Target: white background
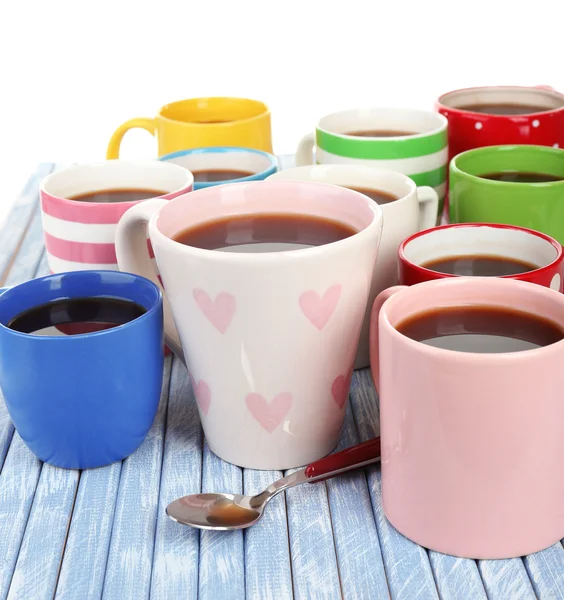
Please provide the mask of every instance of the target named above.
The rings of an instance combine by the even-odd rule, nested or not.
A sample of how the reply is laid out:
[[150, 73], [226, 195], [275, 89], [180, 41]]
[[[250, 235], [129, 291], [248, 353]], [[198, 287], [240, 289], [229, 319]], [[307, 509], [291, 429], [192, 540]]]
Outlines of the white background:
[[[301, 136], [314, 128], [317, 118], [333, 110], [373, 106], [399, 106], [431, 109], [436, 96], [452, 89], [475, 85], [525, 85], [548, 84], [564, 92], [564, 2], [533, 1], [523, 5], [503, 0], [413, 0], [286, 0], [278, 3], [265, 0], [136, 0], [97, 0], [91, 3], [78, 0], [1, 0], [0, 13], [0, 222], [33, 168], [40, 161], [78, 162], [104, 159], [109, 136], [121, 122], [136, 116], [154, 116], [164, 103], [184, 98], [211, 95], [243, 96], [263, 100], [272, 108], [275, 153], [293, 152]], [[121, 148], [125, 157], [156, 157], [156, 142], [144, 131], [129, 132]]]

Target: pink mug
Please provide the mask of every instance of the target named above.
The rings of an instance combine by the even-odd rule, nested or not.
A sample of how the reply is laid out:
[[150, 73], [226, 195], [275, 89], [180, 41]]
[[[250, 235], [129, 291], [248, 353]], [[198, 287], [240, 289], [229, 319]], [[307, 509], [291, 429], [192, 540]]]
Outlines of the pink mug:
[[380, 395], [383, 505], [387, 518], [399, 532], [422, 546], [447, 554], [477, 559], [495, 559], [522, 556], [545, 549], [564, 537], [564, 445], [561, 438], [564, 419], [564, 339], [543, 347], [510, 353], [488, 354], [455, 351], [428, 345], [401, 334], [396, 327], [408, 318], [436, 307], [454, 307], [468, 304], [512, 308], [549, 320], [564, 330], [564, 295], [548, 288], [511, 279], [462, 277], [425, 282], [410, 287], [396, 286], [382, 292], [374, 302], [371, 319], [371, 374]]

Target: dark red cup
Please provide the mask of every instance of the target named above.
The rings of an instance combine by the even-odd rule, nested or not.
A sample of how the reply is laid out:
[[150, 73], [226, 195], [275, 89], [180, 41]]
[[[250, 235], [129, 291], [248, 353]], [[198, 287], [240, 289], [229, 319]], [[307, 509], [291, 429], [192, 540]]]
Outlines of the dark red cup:
[[[455, 90], [441, 95], [435, 105], [435, 109], [446, 117], [448, 121], [449, 160], [461, 152], [479, 147], [495, 145], [522, 144], [542, 145], [564, 148], [564, 95], [557, 92], [548, 86], [525, 87], [513, 86], [502, 86], [498, 87], [478, 87]], [[466, 107], [477, 105], [515, 105], [535, 107], [534, 111], [523, 114], [488, 114], [471, 110]]]
[[[497, 276], [533, 283], [563, 292], [563, 251], [560, 243], [548, 235], [529, 229], [508, 225], [484, 223], [461, 223], [441, 226], [419, 232], [405, 239], [398, 248], [399, 268], [399, 284], [412, 285], [431, 280], [474, 274], [469, 270], [469, 259], [480, 257], [488, 262], [490, 267], [493, 258], [508, 260], [504, 266], [516, 271], [520, 268], [531, 268], [522, 272]], [[436, 262], [457, 259], [457, 274], [440, 272], [441, 267]]]

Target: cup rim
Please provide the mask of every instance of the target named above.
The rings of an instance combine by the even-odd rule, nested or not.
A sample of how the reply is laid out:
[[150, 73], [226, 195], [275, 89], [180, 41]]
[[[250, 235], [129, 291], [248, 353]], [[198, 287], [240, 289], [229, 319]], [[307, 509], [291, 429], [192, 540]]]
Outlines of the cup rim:
[[[322, 183], [352, 189], [347, 186], [333, 181], [319, 181], [316, 179], [295, 179], [284, 177], [284, 173], [299, 171], [298, 172], [305, 173], [318, 170], [321, 171], [327, 171], [330, 175], [333, 171], [335, 174], [356, 171], [361, 175], [364, 174], [367, 176], [390, 175], [402, 180], [409, 188], [408, 192], [390, 204], [402, 203], [410, 197], [420, 187], [426, 186], [417, 186], [413, 179], [401, 172], [385, 168], [354, 164], [326, 163], [327, 164], [307, 165], [299, 166], [283, 169], [269, 176], [266, 180], [273, 181], [296, 181], [303, 182]], [[376, 189], [377, 184], [359, 184], [357, 185], [366, 189]], [[379, 207], [384, 211], [386, 204]]]
[[564, 185], [564, 178], [559, 181], [537, 182], [514, 182], [486, 179], [480, 176], [469, 173], [461, 168], [457, 163], [469, 155], [482, 155], [494, 154], [500, 152], [529, 151], [541, 154], [549, 154], [556, 155], [564, 152], [564, 149], [548, 146], [528, 144], [509, 144], [507, 145], [486, 146], [467, 150], [456, 155], [450, 162], [450, 172], [469, 179], [471, 181], [475, 181], [486, 182], [487, 185], [500, 186], [532, 186], [535, 188], [551, 187]]
[[[353, 140], [361, 144], [374, 143], [399, 142], [409, 140], [416, 140], [442, 133], [448, 126], [448, 121], [446, 117], [438, 112], [407, 108], [397, 107], [371, 107], [367, 108], [357, 108], [332, 112], [325, 115], [319, 119], [316, 126], [316, 130], [328, 135], [348, 140]], [[379, 111], [401, 113], [408, 113], [435, 117], [441, 124], [434, 128], [424, 132], [411, 135], [384, 137], [359, 137], [336, 132], [326, 128], [321, 124], [327, 119], [351, 112], [364, 110], [369, 111]]]
[[[502, 119], [512, 119], [527, 118], [536, 115], [544, 115], [558, 112], [564, 110], [564, 95], [556, 90], [551, 90], [538, 86], [521, 86], [503, 85], [501, 86], [474, 86], [452, 90], [444, 93], [439, 96], [436, 103], [437, 107], [459, 115], [467, 115], [479, 116], [483, 118]], [[444, 99], [449, 95], [461, 92], [475, 92], [483, 90], [490, 90], [493, 89], [498, 89], [506, 91], [513, 90], [535, 90], [540, 93], [544, 92], [552, 95], [561, 97], [562, 101], [562, 105], [553, 109], [517, 115], [506, 115], [483, 113], [452, 107], [444, 103]]]
[[[41, 277], [25, 281], [17, 285], [7, 288], [0, 296], [0, 304], [6, 299], [18, 293], [23, 288], [41, 285], [46, 281], [57, 280], [64, 278], [76, 278], [83, 277], [87, 274], [104, 274], [125, 279], [134, 280], [154, 292], [155, 296], [152, 306], [141, 315], [127, 322], [108, 329], [92, 332], [69, 335], [37, 335], [33, 333], [25, 333], [16, 331], [0, 322], [0, 330], [4, 330], [10, 334], [27, 339], [46, 340], [44, 341], [65, 340], [67, 344], [69, 340], [112, 335], [134, 326], [139, 322], [144, 321], [152, 317], [162, 307], [163, 297], [161, 289], [150, 280], [137, 274], [118, 271], [100, 269], [102, 270], [85, 270], [54, 273]], [[99, 296], [112, 298], [117, 296], [103, 296]], [[38, 302], [37, 306], [42, 305]]]
[[[422, 352], [440, 359], [445, 359], [449, 358], [459, 360], [461, 356], [467, 356], [469, 360], [476, 364], [489, 365], [501, 362], [528, 360], [532, 354], [539, 355], [558, 351], [564, 347], [564, 338], [546, 346], [512, 352], [487, 353], [481, 352], [465, 352], [431, 346], [415, 340], [401, 333], [390, 321], [388, 313], [389, 307], [400, 301], [403, 294], [415, 293], [419, 290], [428, 287], [442, 288], [451, 286], [463, 288], [478, 284], [485, 290], [501, 286], [514, 287], [516, 296], [519, 289], [524, 293], [542, 295], [553, 299], [562, 298], [562, 294], [550, 288], [514, 279], [503, 279], [499, 277], [455, 277], [427, 281], [410, 286], [404, 285], [402, 289], [385, 300], [380, 309], [378, 316], [379, 326], [383, 324], [393, 337], [415, 350]], [[424, 312], [431, 307], [423, 307], [409, 313], [404, 319]], [[487, 300], [480, 304], [488, 307]], [[531, 314], [530, 311], [520, 310], [520, 312]], [[541, 315], [542, 319], [553, 321]]]
[[[483, 222], [471, 222], [469, 223], [454, 223], [442, 225], [417, 232], [408, 237], [402, 241], [398, 249], [398, 257], [400, 261], [408, 264], [422, 275], [426, 276], [433, 275], [431, 276], [439, 275], [441, 279], [448, 279], [464, 277], [459, 275], [439, 272], [420, 265], [414, 262], [407, 257], [405, 251], [406, 247], [414, 240], [427, 235], [433, 232], [457, 228], [475, 228], [484, 227], [520, 231], [526, 234], [542, 239], [551, 245], [556, 251], [556, 257], [548, 264], [525, 272], [521, 275], [529, 274], [540, 275], [553, 268], [558, 262], [562, 261], [562, 257], [564, 252], [561, 244], [552, 237], [544, 233], [532, 229], [514, 225]], [[514, 275], [503, 275], [495, 278], [518, 280], [518, 276]], [[476, 280], [479, 277], [473, 276], [468, 276]]]
[[171, 123], [179, 123], [188, 126], [200, 127], [205, 128], [211, 124], [194, 121], [184, 121], [168, 117], [163, 114], [165, 110], [175, 105], [179, 105], [188, 101], [232, 100], [253, 103], [259, 108], [262, 108], [261, 112], [251, 117], [229, 121], [214, 123], [213, 126], [223, 128], [233, 126], [234, 124], [245, 123], [258, 119], [270, 114], [270, 108], [262, 101], [254, 99], [242, 97], [218, 96], [207, 96], [205, 97], [187, 98], [171, 102], [164, 105], [159, 109], [157, 117], [162, 120]]
[[157, 223], [162, 210], [172, 210], [173, 206], [187, 201], [193, 202], [205, 194], [231, 193], [249, 186], [277, 186], [285, 184], [322, 188], [334, 188], [339, 186], [314, 182], [303, 182], [287, 181], [281, 182], [263, 180], [220, 185], [204, 188], [178, 196], [162, 205], [160, 209], [153, 214], [148, 223], [148, 229], [150, 236], [155, 235], [159, 238], [160, 242], [171, 251], [179, 251], [212, 261], [237, 264], [253, 263], [266, 264], [279, 262], [281, 260], [298, 260], [304, 257], [315, 256], [334, 248], [345, 248], [352, 244], [356, 244], [371, 235], [374, 228], [382, 228], [383, 214], [380, 207], [363, 194], [346, 188], [342, 188], [344, 194], [358, 199], [372, 214], [372, 219], [367, 226], [346, 238], [323, 245], [277, 252], [261, 252], [251, 253], [221, 252], [184, 245], [172, 239], [160, 231]]
[[[51, 173], [42, 180], [40, 186], [40, 194], [44, 194], [55, 199], [64, 205], [77, 206], [77, 201], [66, 198], [60, 195], [51, 193], [47, 188], [51, 184], [54, 179], [67, 176], [77, 169], [95, 167], [93, 168], [105, 167], [109, 165], [122, 164], [140, 168], [147, 167], [152, 168], [155, 164], [160, 165], [160, 161], [149, 160], [109, 159], [104, 161], [77, 163]], [[182, 186], [164, 194], [149, 199], [162, 198], [190, 191], [194, 184], [194, 178], [192, 173], [187, 169], [173, 163], [162, 163], [169, 169], [173, 166], [173, 170], [186, 176], [186, 181]], [[106, 203], [98, 202], [84, 202], [80, 203], [81, 208], [86, 211], [99, 210], [101, 206], [107, 208], [109, 205], [117, 207], [131, 207], [142, 200], [134, 200], [132, 201], [126, 201]]]
[[233, 179], [210, 182], [198, 182], [194, 181], [194, 185], [198, 185], [200, 188], [205, 187], [210, 187], [229, 183], [229, 184], [249, 181], [253, 178], [259, 176], [267, 177], [275, 173], [278, 167], [278, 159], [272, 154], [268, 152], [252, 148], [248, 148], [236, 146], [211, 146], [198, 148], [180, 150], [158, 157], [158, 161], [167, 162], [171, 164], [176, 164], [171, 162], [174, 159], [189, 155], [208, 154], [248, 153], [264, 156], [270, 161], [270, 166], [249, 176]]

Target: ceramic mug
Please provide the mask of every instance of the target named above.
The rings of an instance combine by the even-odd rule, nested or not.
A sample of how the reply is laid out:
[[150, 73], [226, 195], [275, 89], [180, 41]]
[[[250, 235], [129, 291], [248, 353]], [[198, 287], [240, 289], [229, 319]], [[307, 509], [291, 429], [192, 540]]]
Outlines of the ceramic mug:
[[115, 131], [109, 143], [106, 158], [115, 159], [119, 157], [121, 141], [128, 130], [135, 128], [144, 129], [157, 138], [159, 156], [187, 149], [214, 146], [237, 146], [272, 152], [271, 125], [270, 109], [262, 102], [250, 99], [223, 97], [185, 99], [170, 103], [162, 107], [155, 118], [135, 118], [124, 123]]
[[[191, 171], [194, 176], [194, 190], [228, 183], [263, 180], [277, 171], [278, 165], [276, 157], [269, 153], [247, 148], [233, 147], [210, 147], [188, 150], [183, 150], [160, 157], [159, 160], [179, 165]], [[239, 172], [243, 176], [227, 179], [218, 178], [207, 180], [199, 174], [203, 171], [231, 172]]]
[[[561, 244], [549, 236], [533, 230], [514, 226], [484, 223], [470, 223], [445, 225], [413, 234], [401, 243], [398, 250], [399, 266], [399, 283], [406, 285], [412, 285], [431, 280], [456, 277], [456, 275], [434, 270], [431, 264], [437, 261], [456, 258], [461, 261], [473, 257], [499, 257], [531, 265], [530, 269], [520, 273], [503, 275], [502, 278], [510, 278], [546, 286], [558, 291], [563, 291], [563, 265], [564, 257]], [[471, 275], [466, 264], [459, 264], [460, 274], [466, 276]], [[384, 233], [386, 225], [384, 221]]]
[[477, 559], [496, 559], [528, 555], [557, 543], [564, 535], [564, 513], [561, 506], [564, 495], [564, 447], [562, 441], [564, 370], [564, 340], [536, 349], [498, 354], [461, 352], [435, 347], [407, 338], [395, 328], [400, 322], [427, 310], [471, 304], [518, 309], [549, 320], [564, 329], [564, 295], [544, 287], [510, 279], [461, 277], [432, 281], [408, 287], [397, 286], [383, 292], [375, 300], [371, 324], [371, 351], [372, 373], [380, 398], [381, 420], [383, 508], [388, 519], [398, 531], [416, 543], [442, 553]]
[[355, 189], [361, 192], [384, 192], [398, 198], [391, 202], [380, 204], [383, 216], [383, 227], [378, 256], [373, 274], [367, 309], [363, 323], [355, 364], [356, 369], [369, 366], [369, 326], [371, 306], [377, 294], [388, 287], [398, 283], [398, 272], [397, 253], [399, 244], [407, 237], [416, 232], [433, 226], [436, 221], [438, 198], [435, 190], [428, 187], [417, 187], [411, 179], [397, 172], [365, 166], [332, 164], [299, 167], [283, 170], [271, 176], [269, 180], [313, 181], [333, 184]]
[[[159, 403], [163, 374], [163, 329], [162, 296], [159, 289], [151, 282], [135, 275], [113, 271], [82, 271], [52, 275], [32, 280], [8, 289], [0, 295], [0, 383], [8, 411], [18, 433], [36, 457], [54, 466], [72, 469], [83, 469], [99, 467], [124, 459], [140, 445], [151, 427]], [[26, 334], [10, 329], [7, 325], [14, 317], [31, 308], [62, 299], [101, 296], [117, 298], [140, 304], [146, 311], [141, 316], [120, 326], [81, 335], [61, 335], [55, 330], [52, 335]]]
[[[436, 110], [448, 119], [449, 143], [449, 161], [459, 153], [478, 147], [508, 144], [522, 144], [564, 147], [564, 95], [557, 92], [546, 86], [531, 87], [513, 86], [493, 86], [461, 89], [441, 95], [435, 105]], [[523, 106], [521, 114], [496, 114], [477, 112], [474, 107], [488, 105], [495, 110], [496, 105]]]
[[[564, 244], [564, 150], [540, 146], [516, 145], [518, 146], [494, 146], [470, 150], [455, 157], [450, 163], [450, 201], [449, 206], [451, 223], [477, 222], [499, 223], [515, 225], [540, 231]], [[563, 180], [539, 183], [521, 183], [486, 179], [483, 175], [508, 171], [547, 174]]]
[[[165, 304], [166, 343], [184, 360], [191, 378], [205, 435], [211, 450], [224, 460], [243, 467], [261, 469], [285, 469], [300, 466], [328, 454], [338, 443], [345, 413], [352, 370], [382, 228], [382, 210], [360, 193], [328, 184], [282, 181], [263, 181], [220, 186], [199, 190], [171, 201], [151, 200], [129, 210], [120, 221], [115, 239], [120, 268], [154, 278], [148, 256], [141, 251], [147, 226], [178, 334]], [[285, 251], [271, 245], [239, 247], [237, 251], [204, 250], [181, 244], [173, 238], [188, 227], [228, 216], [271, 213], [338, 220], [358, 232], [331, 244]]]
[[[434, 188], [439, 198], [439, 215], [442, 214], [443, 202], [446, 191], [447, 161], [448, 154], [447, 139], [447, 120], [440, 114], [431, 112], [399, 108], [395, 109], [383, 109], [372, 108], [349, 110], [330, 114], [320, 119], [314, 133], [307, 134], [300, 142], [296, 154], [296, 166], [333, 163], [350, 165], [354, 164], [389, 169], [408, 175], [419, 186], [429, 186]], [[350, 133], [364, 130], [401, 131], [410, 133], [410, 135], [390, 137], [362, 137], [350, 135]], [[315, 159], [312, 153], [315, 145]]]
[[40, 188], [42, 218], [47, 256], [50, 270], [54, 273], [90, 269], [118, 269], [114, 243], [116, 226], [123, 213], [141, 200], [107, 203], [78, 201], [69, 198], [90, 192], [121, 189], [145, 189], [161, 191], [162, 199], [170, 199], [190, 191], [193, 185], [193, 176], [189, 171], [177, 165], [151, 161], [135, 161], [113, 160], [99, 163], [76, 165], [54, 173], [44, 179]]

